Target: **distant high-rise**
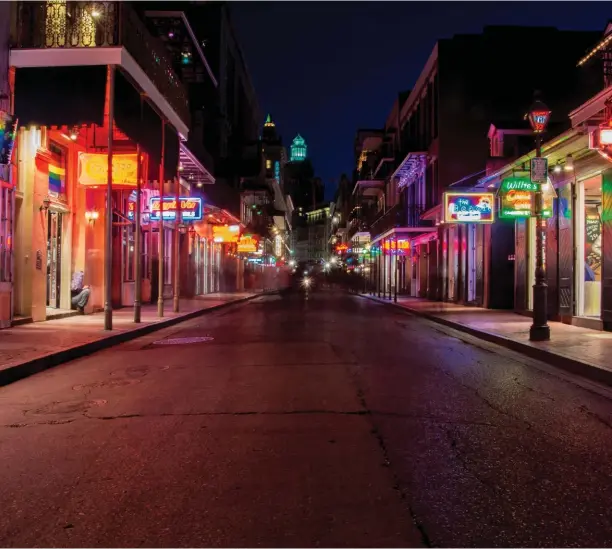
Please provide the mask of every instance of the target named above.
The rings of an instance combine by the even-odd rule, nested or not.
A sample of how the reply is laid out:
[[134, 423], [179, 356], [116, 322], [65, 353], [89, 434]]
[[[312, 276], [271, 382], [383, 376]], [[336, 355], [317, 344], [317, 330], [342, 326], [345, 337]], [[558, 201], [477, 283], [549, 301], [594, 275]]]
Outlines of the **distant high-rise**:
[[305, 141], [303, 137], [299, 134], [297, 134], [292, 143], [290, 147], [290, 162], [299, 162], [304, 161], [307, 157], [307, 146]]

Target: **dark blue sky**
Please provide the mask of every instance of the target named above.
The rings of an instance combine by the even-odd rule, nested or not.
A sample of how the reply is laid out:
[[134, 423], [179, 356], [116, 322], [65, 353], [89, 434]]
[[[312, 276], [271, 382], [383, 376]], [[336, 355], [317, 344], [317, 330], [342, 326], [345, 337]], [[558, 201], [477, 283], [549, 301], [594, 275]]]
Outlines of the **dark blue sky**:
[[[317, 174], [326, 182], [326, 198], [332, 198], [337, 180], [342, 172], [351, 173], [353, 161], [353, 140], [357, 128], [382, 127], [397, 93], [413, 86], [437, 39], [460, 33], [478, 33], [486, 25], [543, 25], [575, 30], [604, 30], [612, 11], [608, 2], [283, 2], [232, 2], [233, 19], [264, 115], [269, 111], [287, 146], [298, 131], [306, 139]], [[542, 52], [545, 57], [555, 52]]]

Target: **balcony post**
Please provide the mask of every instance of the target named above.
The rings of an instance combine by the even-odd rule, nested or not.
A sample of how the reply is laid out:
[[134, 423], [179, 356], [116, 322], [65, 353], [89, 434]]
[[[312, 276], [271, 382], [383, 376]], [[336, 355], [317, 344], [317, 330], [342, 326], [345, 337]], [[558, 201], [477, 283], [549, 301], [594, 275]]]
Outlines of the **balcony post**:
[[398, 250], [396, 250], [396, 256], [394, 274], [395, 278], [394, 285], [394, 302], [397, 303], [398, 285], [398, 271], [400, 264], [399, 256], [398, 254]]
[[108, 142], [107, 159], [108, 161], [107, 170], [106, 209], [105, 222], [105, 247], [104, 270], [104, 330], [112, 330], [112, 213], [112, 203], [113, 155], [113, 129], [114, 107], [114, 91], [115, 69], [114, 65], [107, 65], [107, 77], [109, 93], [108, 98]]
[[159, 226], [159, 238], [158, 247], [159, 251], [158, 274], [158, 317], [164, 317], [164, 300], [163, 296], [164, 282], [164, 261], [165, 247], [163, 211], [164, 199], [165, 157], [165, 129], [166, 121], [162, 119], [162, 139], [161, 154], [159, 170], [160, 215]]
[[380, 282], [381, 278], [381, 265], [382, 245], [382, 241], [380, 241], [380, 253], [378, 253], [377, 260], [376, 286], [376, 290], [379, 298], [381, 297], [381, 286]]
[[134, 214], [135, 226], [134, 256], [135, 274], [134, 314], [134, 323], [141, 323], [141, 294], [142, 290], [141, 245], [142, 238], [141, 227], [141, 179], [142, 175], [141, 162], [141, 152], [140, 145], [137, 143], [137, 176], [136, 201]]
[[173, 311], [179, 313], [180, 303], [180, 267], [179, 263], [180, 259], [180, 253], [179, 249], [180, 245], [180, 225], [182, 225], [182, 220], [180, 200], [180, 185], [179, 176], [177, 175], [175, 179], [176, 214], [174, 232], [174, 288]]

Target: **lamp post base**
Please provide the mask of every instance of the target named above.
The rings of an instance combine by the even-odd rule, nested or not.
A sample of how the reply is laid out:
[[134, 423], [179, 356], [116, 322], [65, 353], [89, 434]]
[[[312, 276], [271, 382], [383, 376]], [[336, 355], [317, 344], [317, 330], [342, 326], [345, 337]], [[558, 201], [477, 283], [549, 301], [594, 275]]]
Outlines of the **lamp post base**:
[[550, 341], [550, 327], [547, 325], [539, 326], [533, 325], [530, 327], [529, 338], [530, 341]]

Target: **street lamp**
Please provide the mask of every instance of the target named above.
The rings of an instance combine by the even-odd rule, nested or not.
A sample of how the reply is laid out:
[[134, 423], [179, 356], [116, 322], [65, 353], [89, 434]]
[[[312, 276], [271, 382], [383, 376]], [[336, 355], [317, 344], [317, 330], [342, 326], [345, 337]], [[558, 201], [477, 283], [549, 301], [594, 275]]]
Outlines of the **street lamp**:
[[547, 322], [547, 292], [545, 254], [545, 241], [546, 221], [543, 216], [544, 204], [542, 185], [546, 183], [548, 174], [547, 159], [541, 157], [542, 135], [545, 131], [549, 121], [551, 112], [543, 102], [537, 99], [529, 110], [528, 117], [536, 139], [536, 154], [531, 163], [531, 180], [539, 184], [535, 193], [536, 247], [535, 282], [533, 288], [533, 320], [528, 338], [532, 341], [550, 341], [550, 328]]

